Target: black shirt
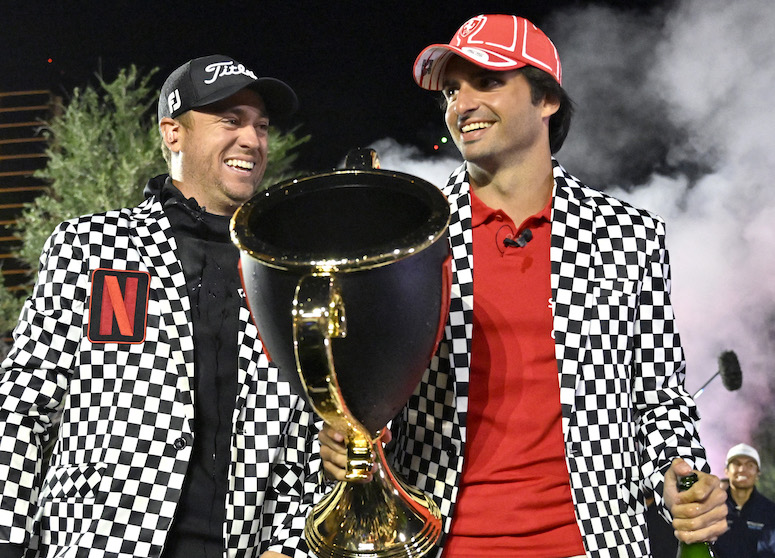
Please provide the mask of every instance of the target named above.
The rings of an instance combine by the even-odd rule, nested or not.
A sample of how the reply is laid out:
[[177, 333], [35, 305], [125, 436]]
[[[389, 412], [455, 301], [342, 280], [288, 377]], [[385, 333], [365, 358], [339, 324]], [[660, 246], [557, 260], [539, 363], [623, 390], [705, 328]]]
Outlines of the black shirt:
[[195, 359], [194, 387], [195, 411], [193, 453], [173, 524], [163, 551], [163, 558], [220, 558], [224, 551], [224, 528], [233, 415], [237, 393], [237, 346], [240, 303], [238, 265], [239, 251], [229, 238], [229, 217], [209, 214], [192, 199], [186, 199], [167, 178], [161, 192], [161, 199], [165, 212], [171, 223], [186, 281], [191, 305]]

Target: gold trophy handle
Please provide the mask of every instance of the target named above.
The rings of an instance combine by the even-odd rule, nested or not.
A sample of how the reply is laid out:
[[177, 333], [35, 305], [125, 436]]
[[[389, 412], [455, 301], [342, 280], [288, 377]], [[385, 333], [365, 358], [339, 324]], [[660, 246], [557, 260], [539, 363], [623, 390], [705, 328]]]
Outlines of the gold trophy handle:
[[366, 479], [373, 469], [374, 455], [372, 448], [372, 438], [365, 428], [349, 411], [342, 395], [335, 372], [331, 347], [331, 338], [341, 338], [346, 336], [345, 305], [335, 278], [327, 274], [303, 276], [298, 282], [293, 303], [293, 338], [297, 369], [309, 400], [314, 409], [323, 420], [339, 432], [345, 433], [348, 451], [346, 478], [350, 480]]
[[331, 339], [346, 336], [345, 306], [335, 277], [327, 274], [305, 275], [297, 284], [292, 311], [294, 350], [297, 368], [308, 398], [317, 414], [328, 424], [346, 435], [348, 451], [346, 480], [366, 479], [374, 467], [375, 460], [379, 464], [370, 483], [339, 482], [310, 512], [305, 525], [305, 538], [313, 553], [320, 558], [419, 558], [430, 551], [441, 536], [441, 517], [438, 507], [430, 497], [396, 477], [386, 463], [382, 447], [381, 430], [372, 437], [364, 426], [348, 411], [334, 369]]

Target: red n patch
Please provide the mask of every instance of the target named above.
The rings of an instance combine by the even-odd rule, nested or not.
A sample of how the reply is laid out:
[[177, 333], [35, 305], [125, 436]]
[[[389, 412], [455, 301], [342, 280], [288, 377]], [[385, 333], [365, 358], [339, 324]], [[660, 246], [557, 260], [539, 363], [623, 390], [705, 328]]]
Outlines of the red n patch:
[[144, 341], [147, 316], [147, 309], [150, 280], [150, 275], [146, 272], [105, 269], [98, 269], [93, 272], [88, 331], [88, 338], [95, 343], [138, 343]]

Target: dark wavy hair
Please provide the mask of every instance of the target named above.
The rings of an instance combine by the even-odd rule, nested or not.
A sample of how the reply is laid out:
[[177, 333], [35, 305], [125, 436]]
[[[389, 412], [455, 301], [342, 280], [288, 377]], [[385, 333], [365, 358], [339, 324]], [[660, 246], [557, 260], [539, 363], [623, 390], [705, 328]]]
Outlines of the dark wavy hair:
[[538, 104], [545, 98], [552, 100], [559, 101], [559, 109], [550, 117], [549, 126], [549, 137], [551, 154], [557, 153], [563, 145], [569, 131], [574, 110], [573, 102], [568, 94], [556, 80], [547, 72], [531, 66], [525, 66], [519, 70], [529, 83], [531, 90], [531, 98], [534, 104]]

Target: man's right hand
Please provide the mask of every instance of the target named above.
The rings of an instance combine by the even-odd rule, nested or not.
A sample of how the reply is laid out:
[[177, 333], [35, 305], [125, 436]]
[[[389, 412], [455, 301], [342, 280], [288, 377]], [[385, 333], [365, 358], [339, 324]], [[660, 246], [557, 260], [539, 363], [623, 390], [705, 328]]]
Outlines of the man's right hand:
[[332, 480], [343, 481], [345, 480], [347, 457], [347, 450], [345, 440], [345, 436], [341, 433], [336, 431], [329, 424], [325, 424], [318, 435], [321, 447], [320, 452], [326, 477]]
[[[347, 447], [344, 434], [335, 430], [328, 423], [324, 425], [318, 436], [321, 447], [320, 452], [325, 474], [328, 479], [339, 481], [345, 481], [347, 462]], [[387, 443], [393, 438], [389, 429], [385, 427], [381, 440], [382, 443]], [[373, 472], [365, 479], [352, 482], [361, 482], [366, 483], [371, 481], [373, 476]]]

